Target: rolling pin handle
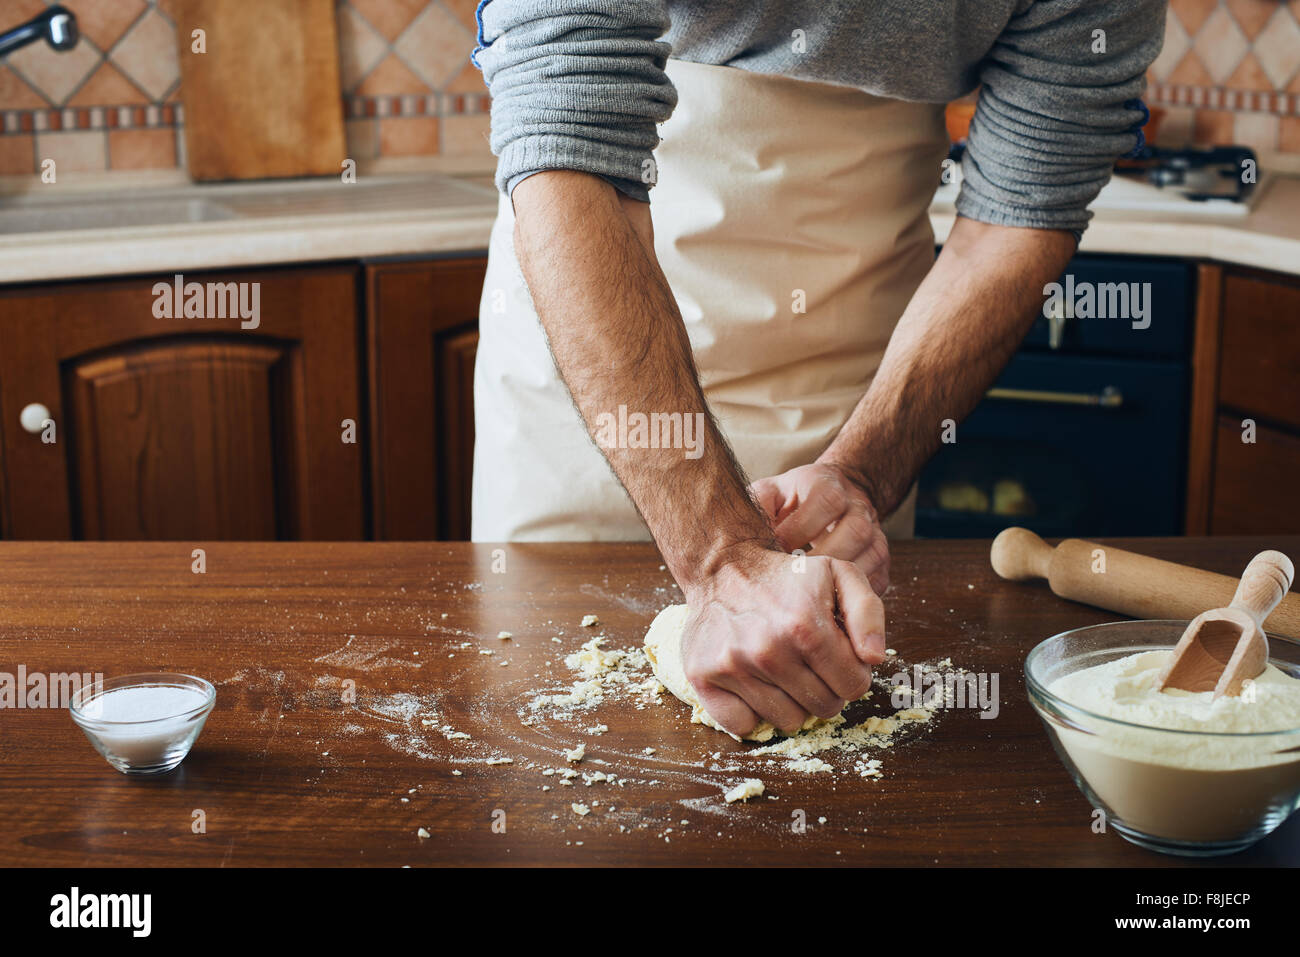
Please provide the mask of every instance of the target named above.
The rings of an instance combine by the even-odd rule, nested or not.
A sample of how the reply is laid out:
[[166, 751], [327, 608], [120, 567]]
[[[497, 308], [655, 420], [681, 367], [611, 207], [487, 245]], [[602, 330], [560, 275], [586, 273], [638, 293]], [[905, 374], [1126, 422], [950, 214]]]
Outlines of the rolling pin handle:
[[1242, 576], [1230, 606], [1244, 611], [1253, 617], [1257, 623], [1262, 623], [1281, 601], [1288, 591], [1294, 578], [1294, 566], [1286, 555], [1278, 551], [1270, 550], [1259, 553], [1251, 560]]
[[991, 563], [995, 572], [1004, 579], [1019, 581], [1048, 577], [1050, 564], [1054, 549], [1035, 533], [1022, 527], [1009, 527], [998, 534], [993, 542], [991, 550]]

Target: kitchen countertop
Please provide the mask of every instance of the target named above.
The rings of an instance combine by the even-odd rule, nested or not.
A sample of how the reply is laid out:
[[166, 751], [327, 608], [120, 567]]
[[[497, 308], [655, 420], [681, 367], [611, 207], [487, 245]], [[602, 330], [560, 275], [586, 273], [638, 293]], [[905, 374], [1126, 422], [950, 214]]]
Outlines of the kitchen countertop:
[[[1092, 809], [1070, 780], [1025, 697], [1021, 666], [1032, 645], [1053, 633], [1118, 617], [1056, 598], [1044, 586], [1001, 582], [988, 567], [988, 542], [908, 541], [894, 546], [894, 587], [886, 597], [890, 644], [906, 662], [951, 657], [956, 666], [1000, 675], [1000, 714], [986, 721], [973, 710], [942, 711], [925, 730], [883, 752], [883, 778], [862, 781], [845, 756], [824, 754], [836, 773], [802, 774], [741, 756], [749, 748], [688, 720], [686, 709], [670, 697], [638, 711], [629, 698], [607, 699], [571, 723], [546, 717], [526, 727], [521, 718], [534, 694], [567, 688], [575, 678], [562, 659], [595, 634], [607, 634], [606, 649], [638, 647], [651, 617], [677, 594], [653, 547], [641, 544], [505, 545], [505, 573], [494, 573], [493, 546], [458, 543], [210, 543], [205, 575], [192, 574], [189, 543], [0, 543], [0, 669], [34, 672], [177, 670], [203, 675], [218, 685], [217, 705], [194, 751], [177, 771], [153, 779], [127, 778], [103, 762], [63, 710], [0, 710], [0, 865], [188, 865], [671, 864], [1040, 865], [1195, 866], [1208, 863], [1157, 855], [1091, 829]], [[1254, 538], [1131, 540], [1124, 547], [1233, 574], [1264, 544]], [[1254, 848], [1220, 863], [1295, 865], [1300, 859], [1299, 815]], [[561, 786], [542, 767], [567, 767], [561, 751], [587, 741], [580, 772], [605, 771], [627, 783]], [[727, 806], [722, 791], [751, 775], [765, 780], [770, 797]], [[807, 812], [807, 833], [791, 833], [794, 810]], [[751, 771], [712, 770], [712, 754]], [[1300, 536], [1266, 543], [1297, 553]], [[206, 833], [193, 833], [194, 810], [204, 811]], [[587, 612], [600, 616], [598, 629], [579, 627]], [[569, 810], [572, 801], [593, 806], [582, 819]], [[447, 739], [441, 728], [464, 731], [470, 739]], [[342, 692], [355, 681], [354, 703]]]
[[[1203, 259], [1300, 276], [1300, 176], [1274, 176], [1262, 181], [1251, 211], [1242, 215], [1173, 213], [1135, 210], [1104, 209], [1096, 211], [1082, 239], [1079, 252]], [[931, 220], [938, 243], [946, 239], [956, 217], [951, 204], [937, 204], [931, 208]]]
[[[345, 185], [331, 179], [196, 186], [172, 178], [150, 188], [133, 178], [133, 188], [105, 193], [78, 187], [36, 187], [25, 193], [0, 195], [0, 283], [141, 274], [344, 259], [482, 251], [486, 248], [497, 205], [497, 194], [484, 176], [410, 175], [362, 176], [357, 184]], [[1247, 215], [1196, 215], [1104, 209], [1097, 212], [1082, 241], [1081, 252], [1166, 256], [1213, 260], [1300, 275], [1300, 177], [1273, 176], [1263, 183], [1254, 209]], [[930, 215], [938, 242], [945, 239], [956, 217], [950, 202], [936, 200]], [[31, 232], [43, 211], [52, 211], [55, 229]], [[91, 228], [68, 230], [80, 204]], [[148, 222], [150, 209], [183, 221]], [[229, 206], [237, 215], [211, 219]]]
[[[363, 176], [354, 185], [328, 179], [197, 185], [168, 180], [155, 188], [138, 184], [116, 192], [70, 189], [49, 200], [39, 193], [0, 197], [0, 283], [137, 274], [162, 274], [209, 269], [479, 250], [485, 249], [497, 208], [497, 192], [477, 179], [436, 174]], [[37, 232], [16, 232], [37, 222], [44, 213], [56, 226]], [[75, 222], [79, 208], [94, 228], [64, 228]]]

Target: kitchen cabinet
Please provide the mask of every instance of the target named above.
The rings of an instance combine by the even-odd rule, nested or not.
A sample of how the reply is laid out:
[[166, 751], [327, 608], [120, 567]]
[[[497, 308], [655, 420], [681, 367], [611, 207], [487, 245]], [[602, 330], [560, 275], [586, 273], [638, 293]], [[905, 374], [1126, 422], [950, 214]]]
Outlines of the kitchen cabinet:
[[[172, 318], [155, 316], [156, 286], [172, 276], [3, 287], [0, 295], [0, 537], [17, 539], [310, 540], [456, 540], [469, 538], [474, 437], [473, 381], [479, 301], [487, 261], [481, 254], [384, 260], [186, 275], [201, 284], [260, 284], [258, 328], [244, 329], [240, 318]], [[1078, 276], [1151, 282], [1156, 314], [1151, 328], [1131, 331], [1128, 323], [1034, 324], [1021, 355], [1003, 373], [1002, 390], [962, 425], [965, 438], [978, 438], [990, 415], [1028, 406], [1011, 400], [1031, 395], [1122, 393], [1122, 402], [1045, 407], [1040, 430], [1077, 448], [1086, 419], [1106, 423], [1099, 449], [1077, 455], [1085, 462], [1110, 462], [1123, 428], [1125, 457], [1149, 462], [1088, 480], [1066, 498], [1081, 502], [1113, 478], [1114, 496], [1150, 524], [1158, 519], [1193, 534], [1300, 533], [1300, 513], [1288, 492], [1300, 463], [1300, 279], [1248, 269], [1168, 260], [1079, 257], [1071, 266]], [[1122, 535], [1147, 528], [1113, 508], [1100, 510]], [[1046, 366], [1076, 355], [1078, 382]], [[55, 442], [41, 440], [46, 417], [55, 423]], [[1247, 418], [1254, 442], [1241, 441]], [[1023, 423], [1007, 432], [1024, 439]]]
[[[359, 352], [358, 266], [330, 266], [185, 275], [182, 295], [197, 291], [190, 317], [168, 318], [166, 298], [174, 293], [173, 276], [14, 287], [0, 289], [0, 432], [3, 484], [0, 494], [0, 530], [6, 538], [127, 540], [352, 539], [364, 537], [364, 407]], [[238, 301], [248, 308], [243, 319], [234, 308]]]
[[368, 263], [365, 268], [370, 404], [373, 437], [371, 514], [374, 538], [384, 540], [468, 540], [474, 439], [473, 381], [479, 301], [487, 262], [482, 256], [419, 261]]
[[1200, 295], [1194, 351], [1186, 526], [1188, 534], [1280, 534], [1300, 532], [1300, 511], [1294, 493], [1300, 460], [1300, 308], [1300, 279], [1236, 267], [1200, 266]]

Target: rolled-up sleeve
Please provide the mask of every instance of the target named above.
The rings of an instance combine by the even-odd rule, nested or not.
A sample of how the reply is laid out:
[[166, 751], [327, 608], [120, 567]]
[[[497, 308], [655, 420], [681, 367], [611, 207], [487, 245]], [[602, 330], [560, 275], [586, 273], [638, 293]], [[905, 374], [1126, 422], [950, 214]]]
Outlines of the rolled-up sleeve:
[[980, 67], [981, 88], [962, 164], [963, 180], [956, 211], [963, 216], [992, 224], [1068, 230], [1080, 237], [1092, 215], [1086, 208], [1109, 179], [1115, 159], [1143, 145], [1140, 129], [1148, 114], [1141, 102], [1145, 72], [1162, 47], [1166, 0], [1039, 0], [1011, 19]]
[[491, 94], [491, 149], [498, 158], [496, 184], [507, 195], [520, 180], [534, 173], [554, 169], [578, 170], [600, 176], [628, 195], [644, 201], [653, 182], [652, 150], [659, 144], [656, 125], [670, 117], [677, 96], [664, 70], [670, 47], [660, 39], [669, 26], [665, 3], [640, 0], [484, 0], [478, 7], [479, 36], [473, 60], [480, 67]]

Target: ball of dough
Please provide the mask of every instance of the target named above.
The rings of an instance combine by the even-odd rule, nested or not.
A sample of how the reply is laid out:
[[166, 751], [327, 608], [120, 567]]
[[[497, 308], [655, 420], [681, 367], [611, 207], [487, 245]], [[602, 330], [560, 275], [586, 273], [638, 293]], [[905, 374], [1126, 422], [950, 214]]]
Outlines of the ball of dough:
[[[676, 697], [692, 709], [691, 720], [726, 733], [738, 741], [742, 739], [723, 728], [705, 709], [685, 674], [681, 646], [685, 625], [690, 613], [688, 605], [680, 604], [666, 607], [654, 619], [644, 639], [644, 648], [657, 679]], [[774, 726], [764, 720], [743, 739], [762, 743], [771, 740], [778, 732]], [[809, 715], [800, 730], [806, 730], [824, 723], [824, 719]]]

